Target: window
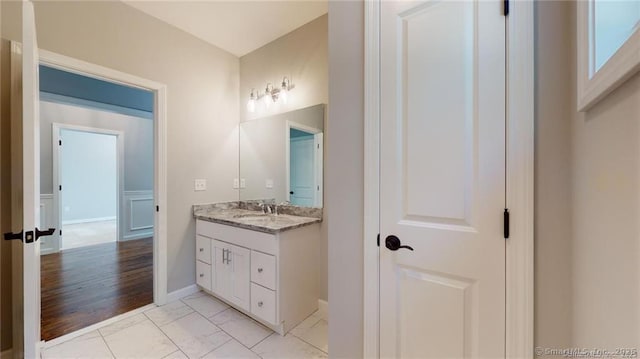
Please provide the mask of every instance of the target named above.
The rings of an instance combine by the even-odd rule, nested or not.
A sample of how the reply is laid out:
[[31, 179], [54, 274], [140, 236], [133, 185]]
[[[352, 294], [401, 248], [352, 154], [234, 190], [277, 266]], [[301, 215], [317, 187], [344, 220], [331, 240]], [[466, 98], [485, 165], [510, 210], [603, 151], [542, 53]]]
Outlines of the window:
[[639, 70], [640, 64], [640, 0], [589, 0], [578, 2], [578, 78], [579, 110], [586, 110]]

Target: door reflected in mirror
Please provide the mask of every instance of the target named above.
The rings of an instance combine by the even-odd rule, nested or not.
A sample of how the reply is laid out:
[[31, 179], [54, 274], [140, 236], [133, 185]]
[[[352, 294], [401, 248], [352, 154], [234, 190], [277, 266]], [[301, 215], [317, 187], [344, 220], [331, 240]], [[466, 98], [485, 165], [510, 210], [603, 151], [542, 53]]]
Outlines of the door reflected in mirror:
[[280, 204], [286, 203], [303, 207], [323, 207], [323, 189], [324, 125], [325, 105], [322, 104], [306, 108], [243, 122], [240, 125], [240, 173], [239, 180], [241, 201], [263, 201]]

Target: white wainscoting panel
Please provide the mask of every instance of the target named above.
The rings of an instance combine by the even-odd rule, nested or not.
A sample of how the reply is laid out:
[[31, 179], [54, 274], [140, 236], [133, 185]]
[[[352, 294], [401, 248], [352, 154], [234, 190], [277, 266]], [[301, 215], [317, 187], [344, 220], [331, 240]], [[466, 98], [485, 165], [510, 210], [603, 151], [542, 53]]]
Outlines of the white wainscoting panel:
[[122, 214], [123, 234], [122, 240], [130, 240], [144, 238], [153, 236], [154, 212], [154, 207], [153, 190], [146, 191], [124, 191], [124, 196]]
[[49, 254], [56, 251], [56, 244], [59, 239], [59, 228], [57, 228], [56, 220], [55, 216], [56, 212], [54, 208], [53, 194], [40, 194], [40, 222], [39, 229], [55, 228], [56, 230], [52, 236], [41, 237], [41, 255]]

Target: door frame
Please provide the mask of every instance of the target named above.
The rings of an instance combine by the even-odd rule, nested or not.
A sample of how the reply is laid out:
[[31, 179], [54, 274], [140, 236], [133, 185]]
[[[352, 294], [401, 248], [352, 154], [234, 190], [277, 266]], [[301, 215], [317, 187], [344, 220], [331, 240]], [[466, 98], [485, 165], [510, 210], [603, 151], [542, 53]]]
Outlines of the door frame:
[[124, 132], [113, 130], [54, 122], [52, 125], [52, 161], [53, 167], [52, 171], [53, 187], [53, 206], [56, 211], [54, 222], [57, 226], [58, 231], [57, 236], [57, 249], [54, 253], [62, 250], [62, 236], [59, 234], [62, 229], [62, 203], [60, 190], [55, 190], [61, 185], [60, 174], [60, 146], [58, 145], [61, 130], [71, 130], [81, 132], [98, 134], [116, 136], [116, 203], [116, 226], [117, 242], [121, 241], [122, 237], [122, 229], [121, 221], [122, 217], [121, 204], [123, 203], [124, 183]]
[[153, 191], [156, 210], [154, 214], [153, 257], [153, 272], [154, 304], [163, 305], [167, 300], [167, 86], [164, 84], [112, 69], [48, 51], [40, 49], [40, 63], [65, 71], [106, 81], [147, 90], [154, 93], [154, 187]]
[[[534, 45], [534, 1], [510, 1], [510, 9], [506, 19], [506, 107], [506, 151], [508, 155], [506, 161], [506, 199], [510, 214], [510, 238], [506, 240], [506, 324], [505, 358], [529, 358], [533, 356], [534, 310], [534, 232]], [[364, 3], [365, 16], [365, 40], [364, 59], [365, 71], [364, 94], [365, 105], [364, 142], [364, 233], [363, 240], [364, 262], [363, 313], [364, 323], [363, 348], [364, 358], [379, 358], [379, 248], [375, 240], [379, 233], [380, 119], [380, 1], [368, 1]]]
[[[314, 135], [314, 146], [320, 144], [320, 150], [323, 150], [323, 131], [319, 129], [292, 121], [287, 120], [285, 127], [285, 156], [286, 196], [287, 202], [290, 202], [290, 144], [291, 140], [290, 135], [290, 129], [297, 129]], [[314, 207], [322, 207], [322, 195], [323, 191], [322, 184], [323, 173], [318, 173], [323, 171], [322, 157], [317, 156], [318, 151], [314, 151], [314, 187], [320, 186], [320, 190], [314, 190]]]

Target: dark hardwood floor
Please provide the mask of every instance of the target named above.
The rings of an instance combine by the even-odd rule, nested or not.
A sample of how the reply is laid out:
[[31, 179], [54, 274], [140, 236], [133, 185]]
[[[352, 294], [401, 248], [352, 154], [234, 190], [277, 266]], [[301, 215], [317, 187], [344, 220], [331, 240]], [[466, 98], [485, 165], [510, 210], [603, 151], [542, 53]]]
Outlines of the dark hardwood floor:
[[153, 238], [136, 240], [95, 245], [79, 248], [71, 249], [41, 257], [41, 336], [43, 340], [50, 340], [153, 302]]

